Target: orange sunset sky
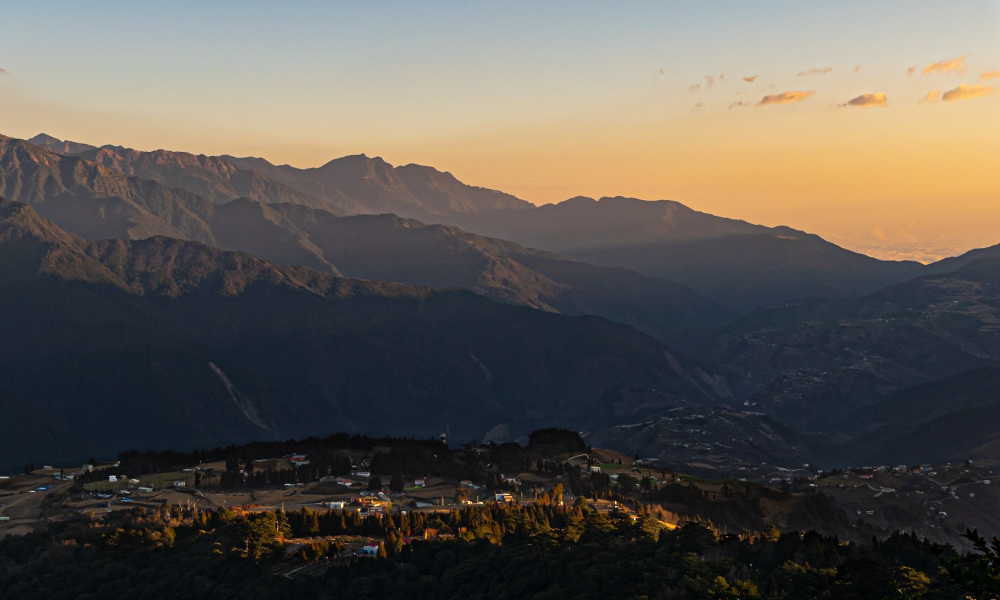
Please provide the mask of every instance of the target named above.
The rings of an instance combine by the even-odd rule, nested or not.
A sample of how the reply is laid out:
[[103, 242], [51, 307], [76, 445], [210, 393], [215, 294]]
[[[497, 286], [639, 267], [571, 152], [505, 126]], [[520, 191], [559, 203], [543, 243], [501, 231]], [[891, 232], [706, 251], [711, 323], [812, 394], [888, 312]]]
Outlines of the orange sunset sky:
[[812, 231], [846, 247], [886, 258], [933, 259], [1000, 241], [1000, 1], [950, 2], [751, 3], [703, 2], [381, 3], [374, 7], [351, 3], [171, 3], [170, 7], [127, 3], [28, 3], [6, 7], [0, 25], [0, 133], [20, 138], [45, 133], [82, 142], [211, 154], [253, 155], [302, 167], [316, 166], [338, 156], [364, 152], [396, 164], [421, 163], [449, 171], [467, 183], [501, 189], [535, 203], [557, 202], [576, 195], [669, 198], [710, 213]]

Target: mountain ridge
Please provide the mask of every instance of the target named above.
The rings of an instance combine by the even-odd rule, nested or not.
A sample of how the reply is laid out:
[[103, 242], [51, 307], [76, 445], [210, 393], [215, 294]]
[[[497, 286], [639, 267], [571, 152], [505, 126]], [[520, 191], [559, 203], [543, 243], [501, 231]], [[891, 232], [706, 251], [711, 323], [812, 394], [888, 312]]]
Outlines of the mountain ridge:
[[[407, 431], [414, 435], [435, 435], [446, 426], [460, 439], [471, 439], [504, 422], [514, 431], [529, 431], [539, 424], [581, 425], [602, 412], [603, 390], [620, 385], [650, 386], [691, 401], [711, 404], [721, 401], [725, 385], [696, 363], [634, 329], [592, 316], [572, 317], [497, 303], [472, 292], [347, 279], [301, 267], [283, 267], [244, 253], [227, 252], [195, 242], [155, 237], [136, 241], [114, 240], [91, 242], [61, 230], [25, 205], [4, 200], [0, 205], [0, 320], [6, 335], [0, 353], [2, 392], [46, 416], [54, 434], [67, 441], [62, 458], [109, 451], [122, 446], [159, 448], [225, 444], [247, 439], [310, 435], [348, 426], [353, 431]], [[0, 456], [13, 455], [28, 427], [0, 420]]]

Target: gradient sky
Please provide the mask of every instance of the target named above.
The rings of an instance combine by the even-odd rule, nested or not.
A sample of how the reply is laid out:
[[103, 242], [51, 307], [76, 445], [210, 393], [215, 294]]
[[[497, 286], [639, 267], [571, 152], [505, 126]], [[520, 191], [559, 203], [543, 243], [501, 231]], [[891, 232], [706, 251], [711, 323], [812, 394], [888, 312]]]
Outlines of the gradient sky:
[[344, 2], [242, 2], [5, 2], [0, 20], [0, 133], [19, 138], [43, 132], [82, 142], [216, 154], [253, 155], [306, 168], [354, 152], [381, 156], [393, 164], [420, 163], [450, 171], [467, 183], [501, 189], [536, 203], [556, 202], [577, 195], [676, 199], [696, 209], [771, 225], [784, 224], [816, 232], [837, 243], [883, 257], [906, 256], [925, 260], [1000, 241], [1000, 91], [1000, 61], [1000, 0], [959, 2], [605, 2]]

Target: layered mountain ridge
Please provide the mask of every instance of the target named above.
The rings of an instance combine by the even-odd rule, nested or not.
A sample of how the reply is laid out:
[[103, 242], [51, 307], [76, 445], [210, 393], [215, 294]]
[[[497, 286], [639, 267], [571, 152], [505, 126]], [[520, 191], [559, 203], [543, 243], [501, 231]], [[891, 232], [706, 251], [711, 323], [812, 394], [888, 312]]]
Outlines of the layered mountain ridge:
[[[334, 429], [430, 435], [448, 428], [459, 439], [473, 439], [499, 423], [521, 432], [538, 423], [578, 426], [600, 413], [604, 391], [619, 385], [645, 385], [696, 402], [715, 403], [727, 395], [724, 384], [689, 360], [633, 329], [594, 317], [571, 317], [496, 303], [471, 292], [352, 280], [302, 267], [282, 267], [247, 254], [222, 251], [194, 242], [155, 237], [137, 241], [113, 240], [90, 242], [63, 231], [25, 205], [0, 201], [0, 310], [6, 340], [0, 352], [0, 389], [41, 415], [61, 445], [62, 458], [78, 458], [88, 452], [116, 452], [123, 447], [190, 447], [253, 439], [320, 434]], [[13, 456], [29, 426], [5, 420], [0, 427], [0, 456]]]

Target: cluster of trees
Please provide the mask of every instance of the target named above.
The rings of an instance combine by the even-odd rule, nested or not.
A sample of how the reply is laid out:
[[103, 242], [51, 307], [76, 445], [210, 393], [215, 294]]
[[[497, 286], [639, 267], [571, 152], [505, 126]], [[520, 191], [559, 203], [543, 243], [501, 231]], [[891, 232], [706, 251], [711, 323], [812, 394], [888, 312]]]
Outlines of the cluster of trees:
[[[929, 600], [997, 598], [1000, 542], [977, 539], [978, 553], [963, 556], [910, 535], [896, 534], [859, 545], [816, 533], [780, 532], [772, 526], [757, 534], [727, 535], [694, 520], [672, 530], [644, 516], [635, 520], [623, 514], [601, 515], [580, 502], [565, 506], [551, 493], [532, 506], [488, 505], [447, 512], [361, 517], [340, 511], [244, 512], [228, 509], [209, 511], [167, 506], [154, 510], [138, 509], [112, 513], [97, 520], [55, 524], [27, 535], [0, 540], [0, 598], [47, 599], [126, 596], [142, 599], [213, 597], [327, 599], [354, 598], [605, 598], [766, 599]], [[345, 557], [344, 540], [335, 536], [365, 536], [379, 541], [378, 559]], [[427, 542], [406, 539], [427, 530], [452, 533], [453, 540]], [[284, 577], [306, 564], [318, 564], [307, 576]]]

